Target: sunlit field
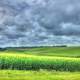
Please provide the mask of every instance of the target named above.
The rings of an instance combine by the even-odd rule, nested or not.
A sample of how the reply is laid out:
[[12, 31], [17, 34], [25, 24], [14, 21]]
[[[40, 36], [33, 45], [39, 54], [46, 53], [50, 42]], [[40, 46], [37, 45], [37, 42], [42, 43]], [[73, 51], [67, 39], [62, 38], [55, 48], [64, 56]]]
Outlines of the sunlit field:
[[61, 57], [47, 56], [37, 56], [33, 55], [21, 54], [13, 54], [9, 53], [11, 54], [5, 53], [7, 54], [4, 53], [2, 54], [0, 54], [0, 69], [11, 69], [26, 70], [36, 70], [43, 69], [47, 69], [52, 70], [50, 69], [54, 70], [59, 71], [57, 70], [64, 71], [80, 71], [80, 58], [75, 58], [65, 57]]
[[4, 52], [13, 53], [18, 53], [21, 54], [19, 53], [32, 55], [47, 56], [57, 56], [61, 57], [59, 56], [66, 57], [80, 57], [80, 47], [40, 47], [38, 48], [16, 48], [18, 49], [14, 48], [9, 48]]
[[1, 51], [0, 52], [0, 80], [80, 80], [79, 75], [80, 77], [80, 47], [45, 47], [41, 48], [16, 48], [18, 49], [12, 48]]
[[25, 71], [13, 70], [15, 71], [11, 70], [1, 70], [0, 73], [0, 80], [80, 80], [80, 72], [62, 72], [48, 71], [43, 70], [39, 71]]

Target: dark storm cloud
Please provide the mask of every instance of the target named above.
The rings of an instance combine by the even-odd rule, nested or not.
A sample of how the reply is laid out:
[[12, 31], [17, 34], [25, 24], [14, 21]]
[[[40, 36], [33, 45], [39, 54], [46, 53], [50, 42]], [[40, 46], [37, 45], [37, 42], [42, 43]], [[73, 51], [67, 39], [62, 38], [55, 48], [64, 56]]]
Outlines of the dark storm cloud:
[[16, 46], [25, 45], [23, 46], [30, 45], [43, 45], [60, 44], [64, 44], [64, 43], [68, 44], [79, 43], [80, 41], [80, 37], [79, 39], [80, 33], [80, 0], [12, 0], [0, 0], [0, 45], [4, 44], [4, 46]]
[[[59, 0], [54, 0], [54, 1], [50, 0], [47, 4], [46, 6], [48, 6], [43, 10], [42, 11], [44, 12], [41, 12], [42, 18], [40, 19], [39, 20], [42, 26], [43, 26], [50, 32], [51, 32], [56, 35], [77, 35], [78, 34], [79, 36], [80, 32], [80, 28], [79, 30], [80, 26], [79, 23], [80, 25], [80, 13], [79, 15], [80, 11], [80, 1], [78, 0], [63, 0], [57, 1]], [[68, 24], [73, 24], [69, 26], [70, 25], [65, 25]], [[77, 25], [78, 27], [79, 28], [76, 27]], [[66, 29], [63, 28], [66, 27]], [[51, 3], [49, 2], [51, 1]], [[71, 31], [73, 32], [70, 32]]]

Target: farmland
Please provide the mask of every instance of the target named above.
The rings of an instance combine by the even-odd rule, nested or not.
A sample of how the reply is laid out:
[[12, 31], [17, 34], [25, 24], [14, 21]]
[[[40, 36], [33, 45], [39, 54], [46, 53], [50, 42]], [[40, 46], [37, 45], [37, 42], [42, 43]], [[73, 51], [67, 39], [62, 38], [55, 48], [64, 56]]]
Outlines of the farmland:
[[11, 69], [26, 70], [36, 70], [43, 69], [47, 69], [52, 70], [50, 69], [54, 70], [59, 71], [57, 70], [64, 71], [80, 71], [80, 58], [71, 58], [67, 57], [69, 58], [63, 57], [52, 57], [48, 56], [50, 57], [46, 56], [36, 56], [32, 55], [20, 54], [0, 54], [0, 69]]
[[[6, 76], [5, 77], [9, 75], [9, 76], [15, 76], [14, 72], [16, 71], [19, 75], [24, 75], [22, 74], [26, 75], [25, 78], [26, 79], [19, 78], [22, 80], [27, 80], [25, 79], [32, 80], [38, 80], [40, 79], [37, 78], [42, 78], [39, 80], [53, 80], [53, 79], [56, 80], [68, 80], [64, 77], [68, 76], [69, 78], [69, 80], [80, 80], [79, 75], [80, 77], [80, 47], [42, 47], [44, 48], [38, 47], [40, 48], [28, 48], [18, 49], [20, 48], [16, 49], [12, 48], [4, 50], [5, 51], [0, 51], [0, 69], [1, 69], [0, 71], [4, 73], [2, 74]], [[28, 76], [31, 75], [34, 77], [32, 79]], [[44, 77], [47, 77], [48, 75], [48, 78], [47, 79]], [[9, 80], [7, 79], [1, 79], [4, 80]], [[34, 75], [35, 72], [37, 76]], [[6, 71], [7, 75], [5, 73]], [[9, 73], [9, 74], [7, 73], [8, 71]], [[44, 76], [43, 74], [44, 72]], [[10, 78], [12, 77], [8, 77]], [[12, 80], [14, 80], [13, 78]], [[16, 78], [15, 80], [17, 80]], [[42, 76], [39, 76], [40, 75]]]
[[57, 56], [61, 57], [59, 56], [64, 57], [80, 57], [80, 47], [41, 47], [37, 48], [24, 48], [26, 49], [22, 48], [23, 49], [19, 48], [18, 49], [14, 48], [11, 48], [10, 50], [10, 48], [5, 51], [5, 52], [12, 53], [16, 53], [21, 54], [19, 53], [24, 54], [34, 55], [43, 56]]
[[1, 70], [0, 73], [0, 80], [80, 80], [80, 72], [60, 72], [58, 71], [59, 72], [51, 71], [47, 71], [43, 70], [39, 71], [26, 71], [12, 70]]

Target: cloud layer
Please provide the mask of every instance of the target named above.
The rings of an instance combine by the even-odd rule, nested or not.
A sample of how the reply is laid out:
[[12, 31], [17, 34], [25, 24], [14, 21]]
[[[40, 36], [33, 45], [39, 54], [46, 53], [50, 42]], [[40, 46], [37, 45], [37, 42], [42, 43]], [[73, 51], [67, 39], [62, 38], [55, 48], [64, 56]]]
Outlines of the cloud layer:
[[12, 0], [0, 0], [0, 46], [29, 46], [46, 45], [63, 44], [79, 44], [80, 42], [80, 0]]

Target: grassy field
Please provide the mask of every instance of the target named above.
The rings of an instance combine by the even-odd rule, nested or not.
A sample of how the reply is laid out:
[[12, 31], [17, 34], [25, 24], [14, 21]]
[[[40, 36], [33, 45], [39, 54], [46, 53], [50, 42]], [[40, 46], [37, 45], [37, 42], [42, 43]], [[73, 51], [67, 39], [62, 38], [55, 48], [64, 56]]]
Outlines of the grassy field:
[[[80, 77], [80, 47], [44, 47], [42, 48], [28, 48], [22, 49], [24, 48], [20, 49], [19, 48], [17, 49], [11, 48], [4, 51], [0, 51], [0, 76], [3, 76], [1, 77], [0, 78], [0, 80], [21, 80], [19, 79], [24, 80], [80, 80], [79, 75]], [[18, 76], [15, 75], [17, 74]], [[24, 71], [21, 71], [22, 70]], [[26, 76], [23, 76], [24, 75]]]
[[4, 52], [12, 53], [15, 52], [13, 53], [17, 53], [21, 54], [19, 53], [24, 54], [34, 55], [45, 56], [57, 56], [61, 57], [59, 56], [66, 57], [78, 57], [76, 58], [80, 57], [80, 47], [45, 47], [41, 48], [42, 47], [38, 48], [34, 48], [20, 49], [8, 49]]
[[15, 71], [11, 70], [1, 70], [0, 73], [0, 80], [80, 80], [80, 72], [61, 72], [47, 71], [42, 71], [44, 70], [38, 71], [20, 71], [16, 70], [18, 71], [14, 70]]

